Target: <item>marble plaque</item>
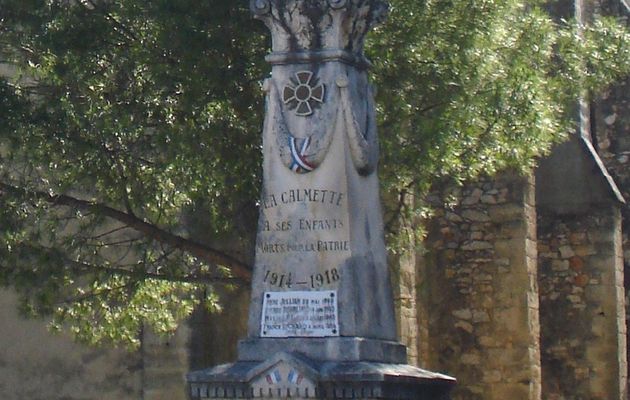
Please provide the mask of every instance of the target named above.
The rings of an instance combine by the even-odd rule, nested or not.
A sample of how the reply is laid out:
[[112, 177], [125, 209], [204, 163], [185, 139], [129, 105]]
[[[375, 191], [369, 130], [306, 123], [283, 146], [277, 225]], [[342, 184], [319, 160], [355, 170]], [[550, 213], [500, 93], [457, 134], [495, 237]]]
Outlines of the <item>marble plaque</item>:
[[339, 336], [337, 298], [337, 291], [300, 291], [266, 292], [263, 297], [263, 304], [260, 337], [318, 337]]

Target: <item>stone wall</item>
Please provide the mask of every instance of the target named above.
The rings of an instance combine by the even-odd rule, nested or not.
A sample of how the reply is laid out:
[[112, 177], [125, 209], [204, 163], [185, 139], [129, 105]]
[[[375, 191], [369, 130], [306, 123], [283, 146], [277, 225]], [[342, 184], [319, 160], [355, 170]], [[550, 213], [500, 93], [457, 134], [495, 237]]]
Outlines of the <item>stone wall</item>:
[[[449, 372], [459, 380], [453, 396], [457, 400], [541, 399], [541, 390], [539, 342], [538, 299], [535, 238], [536, 224], [533, 181], [509, 173], [492, 180], [483, 180], [450, 192], [456, 203], [451, 209], [439, 209], [431, 225], [426, 244], [428, 251], [419, 273], [425, 277], [428, 303], [425, 309], [428, 314], [428, 353], [420, 357], [429, 369]], [[433, 199], [437, 206], [450, 194], [442, 193]]]
[[206, 309], [200, 308], [194, 312], [188, 324], [191, 334], [189, 342], [189, 370], [193, 371], [224, 363], [233, 362], [237, 356], [237, 342], [247, 337], [247, 314], [250, 296], [249, 288], [241, 288], [221, 294], [223, 309], [221, 313], [209, 313]]
[[[623, 194], [627, 202], [630, 198], [630, 79], [619, 85], [609, 88], [598, 100], [594, 105], [596, 142], [598, 153]], [[624, 224], [623, 241], [625, 252], [626, 268], [630, 263], [630, 208], [627, 204], [622, 209]]]
[[562, 217], [553, 214], [541, 213], [538, 219], [538, 237], [543, 387], [543, 392], [547, 400], [574, 399], [626, 399], [625, 384], [627, 366], [624, 359], [617, 361], [619, 351], [625, 350], [625, 322], [623, 316], [623, 275], [620, 250], [620, 218], [619, 209], [602, 208], [583, 215], [569, 215]]
[[[598, 152], [606, 167], [617, 183], [626, 201], [630, 201], [630, 78], [625, 81], [610, 88], [601, 95], [593, 105], [594, 125], [595, 138]], [[630, 304], [630, 205], [626, 204], [622, 209], [622, 241], [626, 282], [626, 304]], [[627, 308], [627, 320], [630, 319], [630, 313]]]
[[[592, 104], [592, 125], [594, 140], [599, 154], [610, 173], [619, 187], [626, 201], [630, 201], [630, 77], [624, 81], [610, 87], [598, 96]], [[622, 217], [622, 239], [626, 294], [626, 304], [630, 304], [630, 205], [626, 203], [621, 209]], [[630, 27], [630, 11], [620, 0], [597, 0], [597, 12], [604, 15], [613, 15]], [[626, 320], [630, 319], [630, 309], [626, 308]], [[630, 357], [630, 350], [627, 356]]]
[[[626, 200], [630, 202], [630, 77], [624, 81], [610, 87], [598, 96], [592, 105], [594, 138], [596, 147], [601, 158], [620, 189]], [[626, 268], [630, 265], [630, 207], [627, 203], [622, 209], [622, 213], [624, 222], [623, 239]], [[603, 7], [607, 14], [614, 12], [617, 8], [621, 8], [621, 1], [608, 1], [608, 7]], [[621, 18], [630, 29], [630, 10], [627, 10]]]
[[420, 324], [418, 320], [417, 281], [418, 277], [416, 271], [417, 267], [416, 246], [413, 233], [405, 228], [402, 228], [406, 235], [407, 240], [406, 245], [395, 254], [391, 254], [388, 261], [391, 267], [391, 273], [395, 307], [398, 338], [407, 348], [407, 362], [412, 365], [418, 365], [418, 349], [419, 339], [418, 332], [420, 328]]
[[143, 332], [141, 353], [142, 361], [142, 400], [184, 400], [188, 399], [185, 387], [185, 376], [189, 369], [189, 346], [190, 330], [187, 324], [182, 324], [175, 334], [169, 337], [156, 335], [149, 331]]
[[25, 319], [17, 314], [16, 294], [7, 290], [0, 291], [0, 388], [0, 399], [6, 400], [187, 400], [185, 375], [191, 370], [203, 368], [233, 360], [236, 356], [236, 341], [245, 337], [247, 308], [249, 299], [248, 289], [230, 291], [225, 294], [224, 313], [210, 314], [201, 309], [197, 310], [189, 322], [182, 325], [175, 335], [168, 337], [159, 336], [145, 330], [142, 335], [142, 347], [137, 351], [130, 351], [108, 347], [96, 348], [78, 344], [65, 335], [53, 335], [47, 330], [45, 321]]
[[99, 348], [91, 348], [77, 344], [64, 335], [51, 335], [42, 321], [22, 319], [16, 312], [17, 307], [16, 296], [10, 291], [2, 290], [0, 294], [0, 367], [0, 400], [88, 400], [137, 400], [142, 398], [143, 368], [142, 358], [138, 352], [129, 353], [123, 349]]
[[221, 312], [210, 312], [201, 306], [197, 308], [187, 323], [182, 324], [176, 333], [170, 337], [157, 336], [149, 332], [144, 332], [141, 353], [143, 363], [142, 374], [142, 400], [188, 400], [186, 374], [191, 371], [233, 361], [236, 357], [236, 348], [238, 340], [245, 338], [247, 329], [247, 312], [250, 297], [248, 288], [236, 288], [232, 290], [220, 290], [223, 308]]

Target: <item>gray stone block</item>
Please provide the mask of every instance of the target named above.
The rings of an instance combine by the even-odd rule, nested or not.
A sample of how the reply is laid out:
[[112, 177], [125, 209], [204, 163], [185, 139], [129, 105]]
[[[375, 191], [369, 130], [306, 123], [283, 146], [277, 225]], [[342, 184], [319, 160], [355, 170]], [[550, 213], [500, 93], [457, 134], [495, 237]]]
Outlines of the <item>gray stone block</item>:
[[315, 355], [319, 358], [334, 361], [376, 361], [401, 364], [406, 362], [406, 347], [397, 342], [355, 337], [332, 337], [328, 338], [260, 338], [240, 341], [238, 350], [239, 360], [248, 361], [261, 361], [271, 357], [280, 352], [287, 351], [311, 355]]

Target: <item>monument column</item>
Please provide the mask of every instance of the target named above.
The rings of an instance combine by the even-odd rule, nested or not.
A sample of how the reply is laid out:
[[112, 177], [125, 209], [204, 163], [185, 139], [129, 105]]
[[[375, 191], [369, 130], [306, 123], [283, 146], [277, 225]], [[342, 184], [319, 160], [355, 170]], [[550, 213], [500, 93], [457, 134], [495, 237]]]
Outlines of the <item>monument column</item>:
[[367, 78], [369, 63], [363, 54], [363, 41], [369, 30], [384, 19], [388, 4], [379, 0], [250, 0], [253, 15], [267, 24], [272, 36], [272, 52], [265, 58], [272, 66], [271, 77], [265, 81], [266, 111], [263, 132], [263, 184], [247, 338], [239, 342], [238, 362], [188, 374], [193, 398], [273, 397], [324, 398], [392, 398], [445, 399], [455, 379], [406, 365], [406, 348], [397, 342], [393, 300], [387, 266], [377, 173], [378, 147], [373, 90]]
[[[272, 1], [258, 0], [251, 3], [256, 17], [264, 21], [272, 32], [273, 52], [266, 58], [272, 65], [272, 75], [264, 84], [267, 100], [266, 119], [263, 132], [264, 174], [249, 323], [249, 340], [240, 345], [242, 356], [249, 359], [263, 359], [280, 349], [299, 350], [311, 356], [339, 357], [338, 346], [357, 348], [358, 353], [344, 353], [345, 357], [360, 359], [382, 357], [383, 350], [398, 362], [404, 362], [404, 347], [391, 342], [396, 339], [394, 311], [387, 266], [376, 169], [378, 153], [372, 89], [367, 78], [368, 62], [362, 54], [363, 39], [368, 30], [385, 16], [387, 5], [379, 1]], [[309, 303], [327, 305], [324, 312], [313, 314]], [[326, 340], [313, 340], [306, 346], [301, 339], [285, 340], [291, 338], [330, 338]], [[282, 305], [290, 305], [305, 311], [295, 311]]]

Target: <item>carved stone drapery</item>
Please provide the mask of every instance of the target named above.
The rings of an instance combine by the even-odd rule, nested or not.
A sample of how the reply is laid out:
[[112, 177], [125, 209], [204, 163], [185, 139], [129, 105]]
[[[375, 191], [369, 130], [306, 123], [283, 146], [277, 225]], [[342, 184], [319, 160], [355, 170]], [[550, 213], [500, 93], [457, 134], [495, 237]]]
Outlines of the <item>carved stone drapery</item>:
[[[354, 165], [361, 174], [370, 174], [376, 167], [378, 150], [372, 88], [368, 84], [364, 70], [370, 65], [363, 54], [364, 38], [370, 28], [383, 21], [387, 11], [387, 4], [378, 0], [253, 0], [249, 3], [254, 14], [266, 23], [272, 33], [273, 51], [267, 58], [274, 67], [273, 76], [264, 84], [268, 97], [268, 113], [265, 128], [276, 136], [279, 152], [285, 166], [297, 173], [310, 173], [323, 162], [329, 148], [334, 130], [340, 128], [346, 132]], [[304, 118], [287, 118], [287, 114]]]

